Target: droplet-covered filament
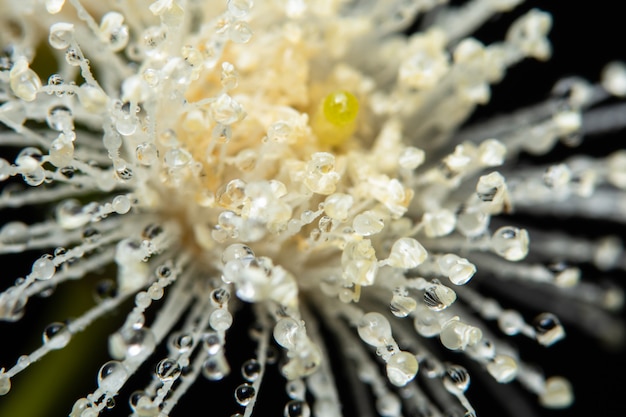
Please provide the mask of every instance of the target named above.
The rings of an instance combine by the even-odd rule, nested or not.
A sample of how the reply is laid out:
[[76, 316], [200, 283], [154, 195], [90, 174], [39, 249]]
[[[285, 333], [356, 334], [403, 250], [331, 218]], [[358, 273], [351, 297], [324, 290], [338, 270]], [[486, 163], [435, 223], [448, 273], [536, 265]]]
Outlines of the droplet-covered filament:
[[341, 146], [354, 133], [359, 107], [358, 99], [352, 94], [346, 91], [336, 91], [327, 95], [320, 104], [313, 118], [312, 126], [320, 144], [330, 146]]

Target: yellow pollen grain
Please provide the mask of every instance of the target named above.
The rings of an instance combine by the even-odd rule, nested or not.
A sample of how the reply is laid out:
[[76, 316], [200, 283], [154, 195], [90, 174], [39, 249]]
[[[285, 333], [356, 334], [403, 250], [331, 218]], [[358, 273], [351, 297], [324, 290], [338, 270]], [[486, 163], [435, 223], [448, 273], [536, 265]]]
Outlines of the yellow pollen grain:
[[356, 121], [359, 109], [359, 103], [357, 98], [351, 93], [347, 91], [336, 91], [327, 95], [322, 101], [313, 118], [312, 125], [313, 130], [321, 145], [335, 147], [344, 144], [353, 134], [356, 128]]

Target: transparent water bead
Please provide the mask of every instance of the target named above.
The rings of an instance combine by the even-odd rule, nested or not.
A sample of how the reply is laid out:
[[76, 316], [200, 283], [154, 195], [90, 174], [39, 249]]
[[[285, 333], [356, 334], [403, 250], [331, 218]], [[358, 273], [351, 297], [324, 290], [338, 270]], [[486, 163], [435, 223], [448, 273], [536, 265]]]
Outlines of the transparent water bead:
[[427, 237], [439, 237], [447, 235], [453, 231], [456, 224], [456, 216], [450, 210], [440, 209], [434, 212], [425, 213], [422, 218], [423, 230]]
[[[287, 381], [285, 386], [285, 390], [290, 399], [301, 399], [305, 397], [306, 391], [306, 385], [302, 379], [293, 379], [295, 380]], [[314, 375], [319, 375], [318, 373]]]
[[170, 341], [170, 346], [176, 351], [181, 354], [185, 353], [191, 350], [193, 346], [194, 342], [194, 338], [192, 334], [186, 333], [180, 332], [182, 333], [175, 333], [171, 336]]
[[429, 309], [422, 304], [417, 306], [417, 309], [414, 315], [414, 327], [419, 334], [424, 337], [432, 337], [437, 335], [441, 332], [442, 326], [440, 315]]
[[10, 391], [11, 387], [11, 380], [8, 375], [5, 374], [3, 369], [0, 372], [0, 396], [5, 395]]
[[539, 401], [544, 407], [557, 409], [560, 408], [565, 408], [571, 405], [574, 399], [573, 390], [571, 384], [567, 379], [560, 377], [550, 377], [545, 382], [544, 391], [539, 396]]
[[21, 99], [28, 102], [35, 100], [38, 93], [42, 86], [40, 78], [29, 66], [28, 62], [24, 59], [19, 59], [14, 65], [9, 74], [10, 87], [14, 94]]
[[113, 358], [120, 359], [125, 359], [134, 362], [139, 362], [143, 360], [153, 352], [156, 346], [156, 340], [154, 334], [149, 328], [145, 327], [136, 328], [132, 327], [129, 328], [125, 327], [119, 331], [111, 335], [109, 339], [109, 352]]
[[143, 417], [154, 417], [158, 416], [159, 410], [157, 406], [153, 402], [149, 395], [144, 391], [135, 391], [130, 395], [129, 400], [129, 404], [131, 408], [138, 416]]
[[108, 394], [113, 395], [117, 394], [128, 378], [128, 371], [122, 363], [118, 361], [109, 361], [102, 366], [98, 374], [98, 385], [101, 390]]
[[394, 242], [389, 257], [386, 261], [388, 265], [398, 268], [407, 269], [411, 269], [417, 267], [425, 261], [428, 255], [426, 249], [415, 239], [407, 237], [403, 237]]
[[298, 344], [306, 338], [303, 327], [301, 327], [300, 323], [291, 317], [285, 317], [277, 321], [273, 331], [273, 335], [276, 342], [281, 346], [289, 350], [295, 349]]
[[387, 362], [386, 369], [387, 376], [390, 382], [394, 385], [400, 387], [404, 386], [414, 379], [418, 371], [418, 362], [415, 356], [409, 352], [399, 351], [392, 356]]
[[[83, 397], [76, 400], [68, 417], [81, 417], [85, 416], [89, 417], [93, 415], [92, 410], [93, 405], [88, 399]], [[96, 415], [97, 417], [97, 412]]]
[[506, 355], [496, 355], [491, 362], [487, 363], [487, 368], [488, 372], [492, 375], [497, 382], [502, 383], [507, 383], [512, 381], [517, 376], [518, 368], [517, 362], [511, 357]]
[[414, 298], [407, 296], [399, 294], [394, 294], [391, 301], [390, 306], [391, 311], [394, 316], [399, 317], [406, 317], [415, 310], [417, 306], [417, 302]]
[[230, 298], [230, 293], [227, 289], [223, 288], [217, 288], [211, 291], [211, 301], [214, 306], [220, 308], [227, 304]]
[[48, 40], [51, 47], [60, 50], [65, 49], [69, 47], [74, 37], [74, 25], [70, 23], [61, 22], [53, 24], [50, 28]]
[[402, 152], [399, 157], [398, 163], [402, 168], [406, 169], [411, 170], [415, 169], [423, 163], [425, 159], [425, 153], [423, 150], [413, 147], [406, 147]]
[[339, 193], [335, 193], [330, 195], [325, 199], [324, 206], [324, 210], [329, 217], [333, 219], [341, 221], [345, 221], [349, 217], [349, 212], [353, 205], [354, 199], [351, 195], [347, 194]]
[[495, 231], [492, 237], [491, 244], [495, 253], [504, 258], [510, 261], [518, 261], [526, 257], [529, 249], [529, 236], [527, 230], [509, 226], [504, 226]]
[[231, 261], [240, 260], [248, 261], [252, 261], [255, 257], [255, 253], [249, 246], [237, 243], [228, 246], [222, 254], [222, 263], [226, 264]]
[[480, 341], [482, 337], [482, 331], [478, 328], [459, 321], [458, 317], [455, 317], [443, 325], [440, 335], [441, 343], [447, 348], [451, 350], [465, 350], [469, 346], [473, 345]]
[[479, 199], [484, 202], [490, 203], [494, 206], [501, 205], [505, 196], [506, 186], [505, 178], [499, 172], [493, 172], [490, 174], [481, 176], [476, 187], [476, 193]]
[[47, 326], [44, 331], [42, 337], [44, 345], [45, 344], [52, 349], [60, 349], [64, 347], [68, 344], [71, 339], [72, 335], [67, 327], [64, 323], [56, 322]]
[[28, 231], [28, 227], [25, 223], [18, 221], [13, 221], [5, 224], [0, 230], [0, 242], [7, 244], [14, 244], [25, 243], [28, 239], [29, 232]]
[[46, 122], [51, 129], [58, 131], [65, 131], [72, 130], [74, 125], [73, 124], [72, 113], [70, 108], [66, 106], [62, 105], [55, 105], [50, 108], [46, 118]]
[[163, 382], [168, 382], [178, 378], [182, 373], [181, 367], [178, 362], [170, 358], [167, 358], [162, 360], [157, 364], [156, 369], [156, 374], [159, 379]]
[[366, 343], [375, 347], [384, 346], [393, 340], [392, 337], [390, 322], [381, 314], [376, 312], [371, 312], [364, 315], [360, 320], [357, 329], [360, 338]]
[[353, 224], [353, 228], [356, 233], [363, 236], [369, 236], [378, 233], [383, 230], [384, 226], [383, 220], [382, 220], [380, 215], [374, 211], [366, 211], [354, 217]]
[[210, 315], [209, 322], [212, 328], [217, 331], [224, 331], [228, 330], [231, 326], [233, 322], [233, 318], [230, 312], [225, 309], [221, 308], [217, 309]]
[[381, 416], [386, 417], [397, 417], [401, 416], [402, 404], [398, 396], [390, 392], [386, 392], [377, 399], [376, 404], [376, 410]]
[[129, 40], [129, 33], [128, 26], [123, 24], [124, 20], [124, 16], [122, 14], [115, 12], [107, 12], [102, 18], [100, 26], [100, 37], [106, 42], [107, 42], [112, 50], [117, 52], [125, 48]]
[[228, 363], [223, 355], [217, 355], [210, 357], [203, 363], [202, 368], [202, 373], [205, 378], [211, 381], [217, 381], [222, 379], [227, 376], [230, 372], [230, 368]]
[[423, 298], [426, 305], [431, 309], [435, 311], [440, 311], [446, 309], [456, 301], [456, 293], [452, 289], [441, 284], [437, 280], [433, 280], [433, 285], [432, 285], [425, 289]]
[[45, 2], [46, 10], [51, 14], [56, 14], [60, 12], [64, 5], [65, 1], [66, 0], [46, 0]]
[[502, 331], [504, 333], [510, 336], [518, 334], [525, 327], [525, 323], [523, 318], [520, 313], [515, 310], [504, 310], [498, 317], [498, 325]]
[[245, 407], [252, 401], [256, 394], [256, 389], [251, 385], [246, 383], [238, 386], [235, 390], [235, 398], [238, 404]]
[[564, 338], [565, 336], [565, 331], [558, 318], [558, 317], [550, 313], [542, 313], [533, 320], [533, 327], [535, 330], [535, 337], [539, 343], [545, 346], [549, 346]]
[[242, 364], [241, 371], [242, 375], [246, 380], [250, 382], [254, 382], [260, 375], [262, 369], [259, 361], [255, 359], [249, 359]]
[[446, 275], [453, 284], [458, 285], [465, 285], [473, 277], [477, 270], [475, 265], [471, 263], [466, 259], [453, 254], [447, 254], [438, 258], [437, 262], [441, 270], [442, 274]]
[[32, 270], [32, 274], [36, 279], [41, 280], [47, 280], [51, 279], [54, 275], [56, 268], [52, 259], [51, 255], [44, 255], [33, 263]]
[[290, 400], [285, 406], [283, 413], [283, 417], [310, 417], [311, 413], [309, 405], [305, 401], [299, 400]]
[[149, 166], [155, 163], [158, 159], [158, 151], [156, 147], [153, 143], [142, 143], [137, 146], [135, 150], [135, 155], [137, 160], [141, 165], [145, 166]]
[[250, 11], [253, 6], [253, 0], [228, 0], [227, 4], [228, 10], [232, 15], [233, 17], [238, 18], [242, 18], [246, 16]]
[[443, 384], [447, 391], [454, 395], [460, 394], [465, 392], [468, 388], [470, 383], [470, 376], [468, 372], [464, 367], [457, 365], [449, 365], [446, 369], [446, 371], [443, 377]]
[[204, 346], [207, 351], [210, 355], [214, 355], [218, 353], [221, 349], [222, 342], [220, 336], [215, 332], [207, 332], [203, 338]]

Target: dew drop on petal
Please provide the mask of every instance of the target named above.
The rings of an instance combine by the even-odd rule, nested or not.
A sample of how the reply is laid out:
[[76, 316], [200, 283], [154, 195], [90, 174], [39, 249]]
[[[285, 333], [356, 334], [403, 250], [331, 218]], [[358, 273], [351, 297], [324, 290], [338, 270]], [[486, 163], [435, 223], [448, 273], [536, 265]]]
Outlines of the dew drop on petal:
[[55, 322], [47, 326], [44, 331], [42, 337], [44, 345], [45, 344], [52, 349], [60, 349], [66, 346], [69, 342], [72, 336], [69, 330], [65, 324], [59, 322]]
[[235, 398], [238, 404], [245, 407], [252, 401], [256, 394], [255, 388], [251, 385], [246, 383], [247, 384], [242, 384], [238, 386], [235, 390]]
[[162, 360], [157, 364], [156, 369], [156, 375], [162, 382], [166, 382], [171, 381], [179, 377], [181, 373], [181, 366], [174, 360], [170, 358], [167, 358]]
[[98, 374], [98, 385], [101, 390], [108, 394], [117, 394], [118, 392], [126, 382], [128, 376], [128, 372], [125, 366], [120, 361], [109, 361], [102, 366]]
[[400, 351], [392, 356], [387, 362], [386, 367], [386, 372], [390, 382], [394, 385], [400, 387], [404, 386], [414, 379], [418, 370], [418, 362], [415, 356], [408, 352]]

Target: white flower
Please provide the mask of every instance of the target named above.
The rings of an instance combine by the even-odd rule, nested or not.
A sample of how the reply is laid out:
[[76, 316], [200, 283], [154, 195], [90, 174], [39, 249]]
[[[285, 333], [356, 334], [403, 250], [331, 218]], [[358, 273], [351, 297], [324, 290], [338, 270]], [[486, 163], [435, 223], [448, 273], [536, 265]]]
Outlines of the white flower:
[[[96, 386], [73, 404], [71, 417], [93, 417], [110, 408], [142, 364], [154, 364], [152, 380], [129, 397], [132, 416], [169, 416], [183, 394], [199, 379], [222, 380], [235, 368], [228, 341], [233, 326], [251, 326], [238, 320], [238, 312], [252, 310], [256, 319], [250, 334], [256, 351], [244, 364], [231, 406], [250, 416], [267, 368], [276, 366], [286, 381], [285, 416], [341, 416], [341, 392], [330, 359], [335, 354], [351, 365], [347, 373], [371, 392], [379, 416], [476, 413], [465, 394], [471, 379], [465, 367], [443, 361], [451, 351], [501, 384], [517, 380], [547, 408], [568, 407], [574, 399], [570, 383], [561, 376], [544, 376], [503, 339], [520, 334], [548, 347], [566, 336], [559, 317], [538, 307], [534, 317], [488, 295], [498, 291], [527, 302], [533, 291], [562, 297], [567, 306], [549, 305], [566, 322], [575, 322], [582, 311], [592, 311], [601, 323], [578, 323], [606, 342], [620, 342], [622, 325], [605, 311], [620, 309], [623, 296], [619, 289], [586, 282], [578, 265], [586, 261], [598, 270], [623, 268], [621, 239], [610, 236], [597, 241], [515, 224], [503, 215], [519, 212], [539, 216], [552, 213], [624, 221], [625, 151], [594, 158], [581, 154], [557, 163], [520, 165], [522, 154], [545, 155], [561, 142], [576, 147], [582, 136], [623, 126], [619, 99], [626, 91], [626, 65], [609, 64], [599, 85], [576, 78], [563, 79], [548, 100], [484, 122], [464, 124], [478, 106], [490, 102], [492, 85], [501, 81], [508, 69], [526, 58], [549, 59], [551, 15], [534, 9], [518, 16], [502, 40], [485, 45], [470, 35], [491, 17], [514, 9], [518, 0], [474, 0], [459, 8], [434, 0], [371, 2], [320, 0], [136, 1], [54, 0], [17, 2], [1, 0], [4, 55], [0, 62], [0, 146], [18, 150], [16, 155], [0, 161], [0, 181], [22, 180], [29, 187], [15, 191], [7, 186], [0, 195], [0, 208], [42, 206], [54, 213], [44, 219], [16, 218], [0, 228], [0, 254], [40, 251], [30, 271], [0, 292], [0, 320], [20, 321], [33, 295], [46, 295], [68, 281], [115, 270], [115, 279], [100, 282], [97, 303], [73, 320], [49, 324], [39, 348], [0, 369], [0, 394], [9, 394], [18, 374], [53, 350], [62, 349], [93, 322], [134, 299], [121, 327], [107, 338], [110, 360], [99, 367]], [[424, 14], [424, 29], [406, 34], [402, 31]], [[272, 347], [281, 348], [278, 366]]]

